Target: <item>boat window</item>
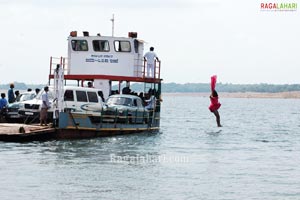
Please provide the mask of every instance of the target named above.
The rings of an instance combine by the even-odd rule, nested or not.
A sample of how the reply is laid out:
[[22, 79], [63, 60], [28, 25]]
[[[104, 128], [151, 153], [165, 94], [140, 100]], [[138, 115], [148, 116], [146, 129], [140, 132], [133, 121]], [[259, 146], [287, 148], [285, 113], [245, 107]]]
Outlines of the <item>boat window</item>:
[[109, 42], [106, 40], [93, 40], [93, 47], [94, 51], [99, 52], [109, 52], [110, 48], [109, 47]]
[[115, 41], [114, 42], [115, 51], [117, 52], [131, 52], [131, 48], [130, 43], [129, 41], [122, 41], [117, 40]]
[[88, 51], [88, 44], [86, 40], [73, 40], [71, 41], [72, 49], [75, 51]]
[[87, 92], [88, 97], [89, 101], [89, 102], [93, 102], [98, 103], [98, 97], [96, 93], [97, 92]]
[[[48, 95], [48, 99], [54, 99], [54, 95], [55, 97], [54, 93], [53, 88], [49, 88]], [[46, 92], [43, 90], [41, 90], [35, 98], [38, 99], [42, 99], [42, 95]]]
[[86, 92], [84, 91], [76, 91], [77, 101], [80, 102], [88, 102]]
[[134, 40], [134, 45], [135, 53], [138, 53], [139, 41], [138, 40]]
[[74, 95], [73, 90], [66, 90], [64, 94], [64, 100], [67, 101], [74, 101]]
[[20, 101], [20, 102], [29, 100], [33, 99], [36, 95], [32, 93], [25, 93], [21, 94], [19, 101]]
[[136, 107], [137, 107], [137, 99], [134, 99], [133, 102], [133, 106]]
[[118, 105], [131, 106], [132, 101], [131, 98], [119, 97], [111, 97], [107, 100], [107, 104], [110, 105]]

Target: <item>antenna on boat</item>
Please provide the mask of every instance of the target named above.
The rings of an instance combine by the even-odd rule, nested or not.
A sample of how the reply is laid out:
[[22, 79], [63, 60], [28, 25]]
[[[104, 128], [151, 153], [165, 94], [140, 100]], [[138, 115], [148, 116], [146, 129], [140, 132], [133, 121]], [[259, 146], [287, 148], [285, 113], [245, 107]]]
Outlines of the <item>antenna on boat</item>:
[[114, 36], [114, 23], [115, 19], [114, 18], [114, 13], [112, 16], [111, 22], [112, 20], [112, 36]]

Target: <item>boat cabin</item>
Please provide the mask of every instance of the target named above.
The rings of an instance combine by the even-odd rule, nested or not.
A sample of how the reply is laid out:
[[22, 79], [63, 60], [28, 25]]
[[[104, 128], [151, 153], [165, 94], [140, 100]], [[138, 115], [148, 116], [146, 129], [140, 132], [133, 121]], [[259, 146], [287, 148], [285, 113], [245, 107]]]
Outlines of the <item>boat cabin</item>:
[[85, 31], [83, 36], [77, 36], [76, 32], [72, 32], [68, 38], [68, 55], [69, 61], [68, 70], [68, 74], [80, 75], [97, 74], [116, 76], [141, 77], [143, 76], [143, 61], [144, 43], [136, 38], [137, 34], [129, 33], [129, 38], [122, 37], [100, 36], [100, 34], [96, 36], [91, 36]]
[[85, 81], [93, 83], [93, 87], [101, 89], [106, 97], [107, 97], [111, 94], [112, 82], [116, 82], [119, 83], [119, 92], [121, 89], [121, 84], [126, 82], [127, 86], [131, 82], [138, 82], [143, 83], [158, 84], [161, 82], [160, 75], [160, 61], [155, 61], [154, 70], [154, 77], [146, 77], [146, 68], [147, 62], [144, 58], [144, 41], [137, 39], [137, 32], [129, 32], [127, 37], [102, 36], [99, 34], [90, 37], [89, 32], [84, 31], [83, 35], [79, 36], [76, 31], [71, 31], [68, 40], [68, 58], [62, 57], [58, 58], [52, 57], [50, 59], [50, 63], [49, 86], [51, 78], [54, 79], [54, 73], [58, 64], [63, 67], [64, 75], [64, 80], [77, 80], [79, 86], [84, 86], [86, 85]]

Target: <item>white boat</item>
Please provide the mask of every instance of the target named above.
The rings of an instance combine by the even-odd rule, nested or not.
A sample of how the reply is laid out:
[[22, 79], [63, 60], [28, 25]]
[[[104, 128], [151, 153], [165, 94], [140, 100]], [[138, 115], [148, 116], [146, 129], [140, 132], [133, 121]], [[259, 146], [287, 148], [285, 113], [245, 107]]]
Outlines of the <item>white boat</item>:
[[[158, 131], [160, 124], [160, 107], [161, 85], [162, 80], [160, 76], [161, 63], [157, 59], [155, 62], [154, 73], [154, 77], [146, 77], [146, 61], [143, 57], [144, 53], [144, 44], [143, 40], [137, 39], [137, 33], [131, 31], [127, 37], [122, 37], [102, 36], [98, 34], [95, 36], [90, 36], [88, 32], [83, 32], [83, 36], [78, 36], [76, 31], [72, 31], [68, 38], [68, 57], [50, 58], [50, 65], [49, 84], [54, 84], [57, 99], [55, 120], [56, 124], [55, 132], [55, 138], [77, 138], [101, 136], [149, 131]], [[78, 86], [85, 87], [87, 82], [91, 82], [94, 87], [102, 91], [106, 99], [112, 94], [120, 92], [125, 87], [130, 88], [131, 83], [138, 83], [143, 84], [143, 91], [139, 91], [145, 94], [146, 98], [150, 98], [152, 94], [146, 94], [150, 91], [155, 97], [155, 107], [150, 110], [144, 109], [143, 114], [133, 114], [134, 108], [137, 112], [141, 112], [141, 108], [132, 104], [127, 111], [118, 107], [113, 111], [108, 112], [105, 107], [101, 107], [100, 115], [96, 115], [84, 113], [74, 113], [69, 110], [64, 110], [64, 101], [63, 86], [75, 80]], [[117, 90], [113, 90], [113, 84], [117, 85]]]

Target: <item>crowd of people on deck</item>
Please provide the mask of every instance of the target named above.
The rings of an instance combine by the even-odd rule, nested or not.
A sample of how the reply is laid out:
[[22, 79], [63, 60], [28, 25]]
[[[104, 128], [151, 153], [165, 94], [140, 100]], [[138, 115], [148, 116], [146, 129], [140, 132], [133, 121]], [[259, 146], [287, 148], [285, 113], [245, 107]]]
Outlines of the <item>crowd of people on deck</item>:
[[[7, 105], [11, 103], [17, 102], [21, 99], [20, 98], [21, 95], [19, 90], [14, 91], [15, 86], [13, 85], [15, 84], [11, 83], [7, 94], [8, 98], [6, 100], [6, 95], [5, 93], [1, 93], [0, 105], [0, 109], [7, 107]], [[128, 94], [138, 96], [142, 99], [144, 107], [145, 106], [147, 106], [152, 98], [156, 96], [156, 90], [150, 88], [147, 93], [142, 92], [138, 93], [134, 91], [133, 91], [127, 86], [122, 89], [122, 94]], [[102, 91], [98, 91], [98, 94], [102, 101], [105, 102], [105, 99]], [[110, 94], [110, 95], [119, 94], [120, 94], [119, 90], [112, 90]], [[92, 82], [88, 82], [88, 87], [93, 88], [93, 86]], [[39, 90], [41, 89], [37, 88], [35, 90], [36, 95], [41, 91]], [[31, 92], [32, 90], [33, 89], [29, 88], [28, 87], [27, 92]]]
[[[14, 103], [20, 101], [20, 99], [21, 95], [19, 90], [14, 91], [15, 86], [14, 85], [12, 82], [9, 86], [9, 88], [7, 94], [7, 98], [6, 100], [6, 95], [5, 93], [1, 93], [0, 106], [0, 112], [1, 116], [5, 115], [6, 111], [7, 113], [7, 108], [8, 104]], [[35, 89], [36, 95], [39, 93], [40, 89], [38, 88]], [[32, 89], [30, 88], [28, 88], [27, 91], [28, 92], [32, 91]]]
[[[139, 93], [131, 90], [129, 86], [126, 86], [122, 89], [121, 94], [123, 94], [134, 95], [140, 97], [145, 108], [149, 110], [153, 110], [155, 108], [156, 102], [157, 91], [154, 89], [150, 88], [147, 93], [141, 92]], [[109, 96], [113, 95], [120, 94], [120, 91], [118, 90], [111, 90]], [[102, 91], [98, 91], [98, 94], [103, 102], [105, 102], [105, 100], [104, 95]], [[92, 88], [94, 88], [92, 80], [87, 83], [87, 87]]]
[[[130, 89], [128, 85], [122, 89], [122, 94], [126, 94], [133, 95], [140, 97], [142, 101], [144, 107], [149, 110], [154, 110], [156, 105], [157, 97], [156, 99], [157, 93], [158, 92], [154, 89], [150, 88], [147, 93], [142, 92], [138, 93]], [[7, 112], [8, 103], [9, 104], [14, 103], [20, 101], [20, 99], [21, 95], [19, 90], [14, 91], [15, 87], [13, 83], [11, 83], [8, 90], [7, 95], [7, 99], [5, 93], [1, 93], [0, 104], [0, 116], [3, 117]], [[45, 86], [44, 91], [45, 91], [42, 96], [42, 105], [40, 115], [40, 124], [42, 125], [46, 125], [47, 123], [47, 111], [50, 107], [50, 105], [48, 95], [49, 87]], [[102, 102], [106, 102], [102, 91], [98, 91], [98, 94], [102, 101]], [[119, 94], [121, 93], [118, 90], [112, 90], [110, 94], [110, 95]], [[35, 91], [35, 95], [36, 95], [40, 92], [40, 88], [36, 88]], [[93, 83], [92, 82], [88, 82], [88, 87], [93, 87]], [[32, 92], [32, 88], [28, 88], [26, 92]]]
[[145, 106], [145, 108], [149, 110], [153, 110], [155, 108], [156, 98], [157, 93], [155, 89], [150, 88], [147, 93], [140, 92], [139, 95], [137, 92], [131, 91], [131, 89], [127, 86], [122, 89], [122, 94], [127, 94], [134, 95], [140, 97], [143, 103], [143, 106]]

